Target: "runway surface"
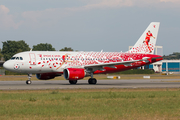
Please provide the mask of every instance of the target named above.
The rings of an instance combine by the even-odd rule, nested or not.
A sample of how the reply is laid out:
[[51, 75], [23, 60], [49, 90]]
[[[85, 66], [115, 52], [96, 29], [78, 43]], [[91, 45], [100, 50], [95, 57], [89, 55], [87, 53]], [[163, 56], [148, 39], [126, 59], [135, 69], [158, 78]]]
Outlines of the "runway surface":
[[144, 79], [140, 80], [98, 80], [97, 84], [95, 85], [89, 85], [87, 80], [79, 80], [77, 84], [75, 85], [71, 85], [70, 86], [69, 81], [63, 80], [59, 80], [41, 81], [32, 81], [32, 85], [28, 85], [24, 82], [26, 81], [0, 81], [0, 90], [29, 90], [48, 89], [101, 89], [118, 88], [116, 89], [123, 88], [180, 88], [180, 79], [174, 79], [170, 80], [170, 79]]

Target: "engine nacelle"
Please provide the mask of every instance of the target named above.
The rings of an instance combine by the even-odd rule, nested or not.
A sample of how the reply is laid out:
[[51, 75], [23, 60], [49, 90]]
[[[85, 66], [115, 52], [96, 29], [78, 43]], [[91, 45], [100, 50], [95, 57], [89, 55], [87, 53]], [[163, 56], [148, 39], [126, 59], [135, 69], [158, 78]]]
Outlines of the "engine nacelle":
[[85, 69], [79, 68], [66, 68], [68, 69], [64, 69], [63, 74], [64, 74], [64, 78], [67, 80], [76, 80], [83, 79], [84, 78], [86, 74]]
[[56, 77], [56, 74], [54, 73], [43, 73], [41, 74], [36, 74], [37, 79], [42, 80], [47, 80], [52, 79]]

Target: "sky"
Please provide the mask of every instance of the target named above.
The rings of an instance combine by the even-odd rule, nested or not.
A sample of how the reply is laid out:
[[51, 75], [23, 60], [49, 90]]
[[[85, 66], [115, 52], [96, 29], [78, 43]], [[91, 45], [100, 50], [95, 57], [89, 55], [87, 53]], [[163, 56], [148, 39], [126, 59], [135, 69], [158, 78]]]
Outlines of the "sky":
[[160, 22], [160, 27], [156, 45], [163, 46], [163, 54], [166, 55], [172, 54], [174, 52], [180, 52], [180, 0], [108, 0], [0, 0], [0, 48], [2, 48], [2, 41], [13, 40], [17, 41], [20, 40], [24, 40], [31, 48], [35, 45], [42, 43], [48, 43], [52, 45], [57, 51], [65, 47], [70, 47], [75, 50], [82, 51], [106, 51], [113, 52], [128, 51], [128, 46], [133, 46], [150, 23], [151, 22]]

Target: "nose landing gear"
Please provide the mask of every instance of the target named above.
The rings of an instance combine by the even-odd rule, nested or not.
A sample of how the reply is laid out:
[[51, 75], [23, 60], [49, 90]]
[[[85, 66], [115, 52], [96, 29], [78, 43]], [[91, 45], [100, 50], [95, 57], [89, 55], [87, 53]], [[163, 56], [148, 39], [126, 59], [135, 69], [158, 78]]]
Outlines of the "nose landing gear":
[[28, 80], [26, 82], [27, 85], [29, 85], [33, 82], [31, 80], [32, 74], [28, 74]]

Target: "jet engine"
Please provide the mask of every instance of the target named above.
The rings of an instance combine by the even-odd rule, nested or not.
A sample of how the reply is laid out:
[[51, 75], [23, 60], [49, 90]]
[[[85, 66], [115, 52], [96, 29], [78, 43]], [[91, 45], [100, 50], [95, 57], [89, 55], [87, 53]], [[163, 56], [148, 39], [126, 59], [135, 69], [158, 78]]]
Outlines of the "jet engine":
[[57, 75], [54, 73], [43, 73], [39, 74], [36, 74], [37, 79], [42, 80], [47, 80], [55, 78]]
[[83, 79], [84, 78], [86, 74], [85, 69], [81, 68], [66, 68], [68, 69], [64, 69], [63, 74], [64, 74], [64, 78], [67, 80], [76, 80]]

